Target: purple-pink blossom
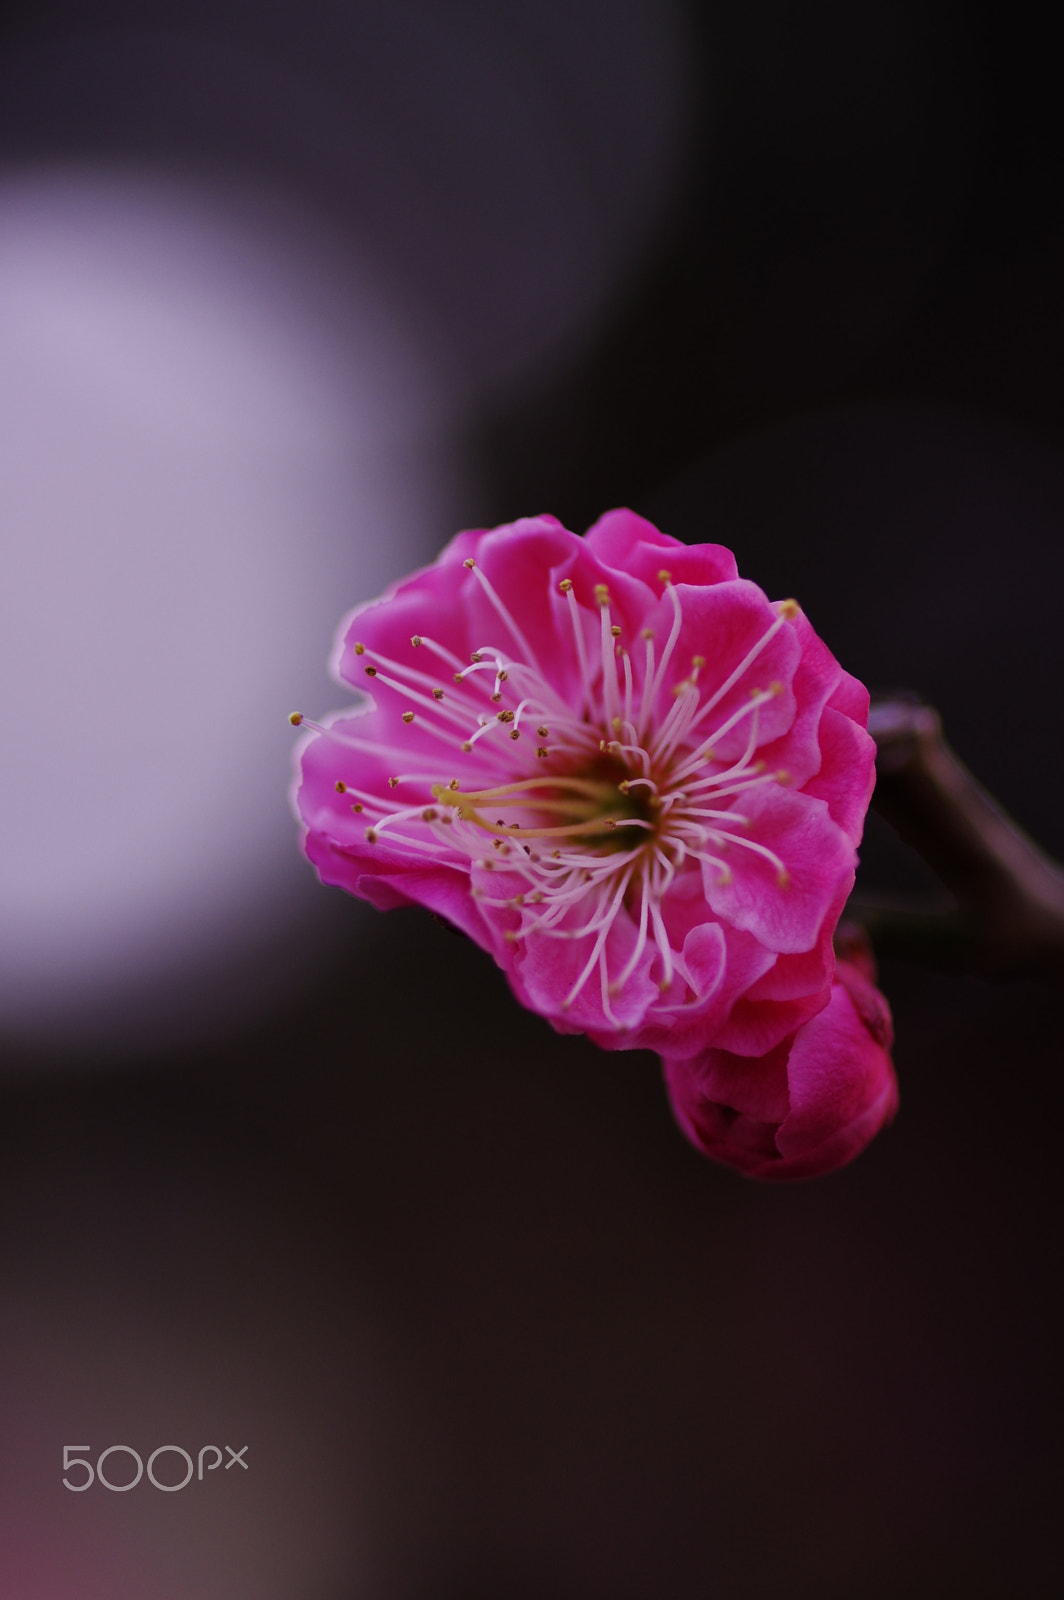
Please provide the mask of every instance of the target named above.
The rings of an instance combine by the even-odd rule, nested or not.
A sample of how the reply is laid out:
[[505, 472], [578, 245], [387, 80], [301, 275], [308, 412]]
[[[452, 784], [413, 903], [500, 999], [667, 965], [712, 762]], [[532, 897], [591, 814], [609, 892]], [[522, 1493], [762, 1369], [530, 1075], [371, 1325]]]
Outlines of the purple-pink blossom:
[[765, 1055], [753, 1058], [710, 1047], [692, 1059], [664, 1060], [665, 1082], [677, 1121], [692, 1143], [704, 1154], [761, 1180], [787, 1181], [818, 1176], [850, 1162], [895, 1114], [899, 1094], [890, 1054], [893, 1032], [889, 1009], [870, 972], [840, 958], [828, 1005]]
[[547, 516], [457, 536], [436, 562], [350, 614], [344, 623], [335, 664], [340, 680], [368, 693], [365, 703], [311, 729], [302, 747], [297, 803], [305, 828], [305, 850], [322, 877], [384, 908], [417, 902], [450, 921], [494, 956], [522, 1002], [565, 1032], [583, 1031], [604, 1048], [650, 1047], [667, 1059], [670, 1078], [714, 1049], [761, 1062], [833, 1003], [833, 930], [853, 882], [858, 842], [874, 778], [867, 691], [841, 668], [794, 601], [771, 602], [719, 544], [683, 545], [627, 510], [609, 512], [581, 539]]

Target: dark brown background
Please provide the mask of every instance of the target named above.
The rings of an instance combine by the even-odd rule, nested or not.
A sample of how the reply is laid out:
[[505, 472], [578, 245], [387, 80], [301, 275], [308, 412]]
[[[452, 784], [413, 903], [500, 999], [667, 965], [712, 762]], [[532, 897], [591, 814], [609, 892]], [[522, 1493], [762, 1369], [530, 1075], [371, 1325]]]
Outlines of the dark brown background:
[[[83, 1063], [10, 1048], [0, 1090], [5, 1375], [14, 1422], [0, 1488], [28, 1543], [9, 1557], [12, 1594], [215, 1600], [267, 1594], [367, 1600], [638, 1600], [652, 1596], [1006, 1597], [1056, 1592], [1060, 996], [1030, 985], [992, 987], [892, 963], [881, 976], [895, 1009], [903, 1109], [896, 1124], [845, 1174], [792, 1189], [761, 1189], [700, 1160], [674, 1130], [651, 1056], [601, 1054], [518, 1009], [487, 958], [418, 912], [369, 920], [336, 895], [337, 931], [317, 981], [243, 1029], [139, 1061]], [[548, 508], [579, 529], [609, 504], [629, 503], [681, 537], [722, 539], [772, 595], [797, 594], [843, 661], [877, 687], [910, 686], [938, 703], [959, 752], [1046, 845], [1064, 853], [1060, 602], [1064, 522], [1061, 123], [1055, 52], [1029, 6], [768, 4], [703, 4], [693, 12], [699, 111], [679, 202], [639, 280], [580, 363], [469, 414], [461, 441], [483, 473], [470, 524]], [[221, 78], [219, 115], [198, 120], [105, 103], [72, 125], [63, 98], [6, 96], [0, 131], [8, 153], [131, 150], [254, 164], [341, 221], [351, 202], [342, 160], [311, 159], [285, 124], [259, 125]], [[65, 1494], [55, 1464], [67, 1439], [154, 1444], [214, 1438], [249, 1448], [252, 1469], [172, 1499]], [[349, 43], [344, 7], [234, 4], [212, 24], [266, 52], [297, 48], [325, 79]], [[60, 24], [103, 36], [124, 22], [119, 3], [15, 6], [0, 41], [6, 60]], [[864, 869], [880, 885], [920, 884], [920, 868], [874, 826]], [[154, 4], [160, 23], [196, 33], [198, 8]], [[487, 14], [462, 6], [473, 53]]]

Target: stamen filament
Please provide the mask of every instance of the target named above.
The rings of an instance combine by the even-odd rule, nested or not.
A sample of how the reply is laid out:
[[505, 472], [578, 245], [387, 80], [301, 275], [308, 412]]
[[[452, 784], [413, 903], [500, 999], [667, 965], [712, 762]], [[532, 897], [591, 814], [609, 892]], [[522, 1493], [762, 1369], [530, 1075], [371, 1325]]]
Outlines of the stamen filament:
[[563, 580], [562, 586], [565, 593], [575, 641], [580, 670], [581, 680], [585, 696], [584, 706], [590, 712], [592, 708], [591, 691], [591, 680], [588, 662], [581, 615], [571, 580]]
[[665, 675], [682, 626], [682, 610], [678, 594], [674, 586], [670, 582], [667, 589], [674, 611], [674, 619], [662, 658], [648, 689], [644, 687], [643, 709], [652, 713], [660, 690], [664, 683]]
[[594, 968], [604, 947], [609, 931], [613, 924], [631, 874], [629, 871], [623, 877], [614, 895], [607, 920], [598, 933], [595, 945], [585, 967], [562, 1003], [563, 1008], [567, 1009], [583, 987]]
[[510, 631], [526, 661], [542, 680], [544, 675], [536, 657], [523, 633], [481, 567], [470, 559], [465, 564], [470, 568], [496, 610]]
[[691, 727], [691, 731], [704, 719], [739, 680], [752, 663], [785, 624], [786, 617], [780, 614], [725, 681], [701, 708]]
[[464, 663], [452, 652], [425, 634], [416, 635], [420, 640], [421, 645], [428, 648], [455, 670], [463, 670]]

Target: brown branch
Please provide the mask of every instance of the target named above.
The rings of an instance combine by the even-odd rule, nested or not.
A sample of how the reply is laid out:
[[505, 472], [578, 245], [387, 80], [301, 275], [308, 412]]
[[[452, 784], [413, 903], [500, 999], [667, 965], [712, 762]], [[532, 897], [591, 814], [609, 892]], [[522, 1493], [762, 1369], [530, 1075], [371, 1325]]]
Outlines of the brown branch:
[[939, 715], [930, 707], [893, 699], [874, 705], [869, 726], [877, 744], [877, 783], [872, 803], [905, 841], [917, 851], [956, 901], [954, 911], [929, 910], [854, 896], [849, 911], [863, 921], [881, 954], [902, 954], [952, 968], [994, 977], [1033, 976], [1064, 980], [1064, 872], [1014, 823], [979, 785], [943, 739]]

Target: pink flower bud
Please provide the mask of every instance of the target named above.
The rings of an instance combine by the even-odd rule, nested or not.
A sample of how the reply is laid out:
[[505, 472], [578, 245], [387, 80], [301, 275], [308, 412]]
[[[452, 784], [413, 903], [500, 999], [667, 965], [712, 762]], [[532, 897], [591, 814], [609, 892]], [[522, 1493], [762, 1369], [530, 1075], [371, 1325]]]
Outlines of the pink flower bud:
[[828, 1006], [772, 1050], [759, 1057], [740, 1056], [712, 1047], [686, 1060], [664, 1060], [665, 1080], [675, 1115], [685, 1134], [701, 1152], [758, 1179], [783, 1181], [813, 1177], [832, 1171], [852, 1160], [893, 1116], [898, 1106], [897, 1084], [890, 1056], [892, 1032], [888, 1003], [868, 978], [848, 962], [840, 961]]

